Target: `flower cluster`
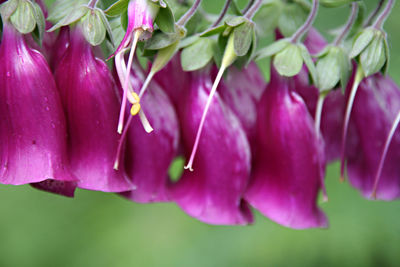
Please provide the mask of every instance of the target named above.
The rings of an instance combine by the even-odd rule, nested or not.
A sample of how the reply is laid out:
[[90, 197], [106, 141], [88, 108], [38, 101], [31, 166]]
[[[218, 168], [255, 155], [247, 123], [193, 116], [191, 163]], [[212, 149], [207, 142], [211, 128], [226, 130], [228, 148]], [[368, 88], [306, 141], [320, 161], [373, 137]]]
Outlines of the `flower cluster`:
[[[217, 26], [224, 16], [223, 12], [215, 25], [202, 33], [186, 37], [188, 29], [184, 27], [198, 8], [199, 0], [175, 23], [173, 13], [165, 1], [133, 0], [119, 1], [104, 11], [97, 7], [97, 1], [73, 5], [71, 9], [50, 14], [53, 19], [65, 12], [54, 24], [44, 22], [45, 4], [30, 0], [8, 0], [0, 6], [3, 24], [0, 53], [0, 183], [15, 185], [29, 184], [39, 189], [73, 198], [76, 188], [115, 193], [138, 203], [174, 202], [192, 217], [209, 224], [245, 225], [253, 222], [252, 207], [276, 223], [296, 229], [328, 226], [328, 219], [317, 205], [319, 194], [328, 199], [324, 183], [326, 164], [341, 159], [343, 179], [346, 171], [351, 184], [367, 198], [390, 200], [400, 197], [400, 132], [396, 130], [400, 120], [400, 89], [388, 76], [382, 73], [387, 65], [386, 36], [381, 27], [394, 1], [389, 0], [386, 8], [371, 26], [369, 21], [351, 37], [354, 41], [349, 53], [343, 46], [357, 15], [357, 3], [351, 3], [353, 12], [343, 32], [330, 44], [311, 26], [318, 9], [318, 1], [314, 0], [308, 19], [298, 29], [288, 33], [284, 25], [275, 29], [276, 41], [254, 54], [256, 33], [253, 17], [263, 3], [257, 0], [238, 17], [230, 18], [223, 25]], [[114, 60], [109, 68], [98, 44], [104, 42], [107, 30], [111, 42], [115, 37], [108, 20], [126, 11], [127, 27], [121, 42], [111, 54]], [[268, 84], [253, 59], [272, 56]], [[136, 46], [143, 41], [147, 41], [141, 51], [152, 59], [148, 67], [142, 64], [143, 57], [135, 56]], [[184, 171], [180, 165], [181, 174], [171, 173], [170, 166], [183, 161], [189, 162]], [[214, 55], [216, 40], [207, 38], [220, 33], [218, 40], [220, 51]], [[43, 45], [38, 45], [33, 37], [40, 39]]]

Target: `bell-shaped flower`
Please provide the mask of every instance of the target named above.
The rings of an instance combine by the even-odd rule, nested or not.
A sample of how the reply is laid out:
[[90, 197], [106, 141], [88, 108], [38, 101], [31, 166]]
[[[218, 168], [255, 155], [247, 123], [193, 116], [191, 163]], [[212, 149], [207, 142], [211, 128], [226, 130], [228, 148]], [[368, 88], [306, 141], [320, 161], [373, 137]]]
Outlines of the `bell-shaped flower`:
[[270, 82], [261, 99], [258, 111], [257, 132], [258, 147], [251, 179], [244, 198], [265, 216], [278, 223], [287, 227], [299, 229], [314, 227], [327, 227], [327, 219], [317, 206], [317, 197], [322, 185], [323, 155], [320, 139], [315, 129], [314, 124], [305, 104], [299, 95], [289, 88], [289, 79], [282, 77], [272, 68]]
[[[239, 121], [230, 109], [221, 99], [217, 91], [208, 112], [208, 118], [205, 122], [202, 135], [199, 144], [193, 171], [185, 170], [180, 180], [171, 186], [171, 197], [185, 212], [201, 221], [212, 224], [247, 224], [252, 222], [253, 218], [248, 205], [242, 198], [249, 179], [250, 167], [250, 150], [246, 136]], [[178, 115], [181, 126], [182, 141], [184, 146], [185, 156], [189, 156], [195, 139], [197, 130], [212, 86], [209, 70], [202, 70], [192, 74], [191, 86], [182, 94], [178, 108]]]
[[[148, 110], [147, 115], [150, 122], [154, 127], [154, 131], [147, 133], [141, 126], [140, 119], [136, 116], [130, 116], [129, 120], [123, 133], [122, 138], [126, 138], [125, 159], [125, 165], [127, 173], [136, 187], [136, 189], [132, 191], [121, 193], [124, 196], [134, 201], [143, 203], [168, 200], [167, 187], [169, 181], [168, 172], [170, 165], [177, 153], [179, 140], [179, 128], [178, 121], [174, 107], [168, 97], [159, 86], [156, 82], [152, 82], [147, 92], [141, 100], [141, 105]], [[131, 83], [133, 88], [140, 89], [144, 80], [144, 76], [142, 70], [138, 66], [134, 65], [135, 70], [131, 72]]]
[[[359, 86], [353, 105], [350, 121], [350, 136], [347, 144], [355, 145], [355, 149], [346, 153], [348, 177], [352, 185], [359, 189], [365, 197], [370, 198], [373, 192], [373, 187], [385, 142], [397, 113], [400, 111], [400, 88], [387, 76], [378, 73], [363, 80]], [[375, 194], [377, 199], [388, 200], [392, 200], [400, 196], [400, 131], [397, 129], [388, 149], [377, 186]]]
[[0, 48], [0, 164], [0, 183], [16, 185], [39, 182], [49, 179], [60, 181], [74, 181], [77, 179], [69, 172], [67, 153], [67, 134], [65, 118], [57, 88], [48, 66], [43, 56], [37, 51], [30, 48], [22, 35], [16, 30], [7, 21], [3, 25], [3, 36]]
[[122, 167], [118, 171], [113, 168], [115, 156], [117, 150], [119, 137], [115, 129], [117, 125], [119, 105], [116, 85], [104, 61], [94, 56], [91, 46], [85, 39], [78, 25], [70, 33], [70, 43], [55, 72], [56, 81], [67, 116], [67, 121], [69, 137], [68, 150], [72, 170], [79, 180], [78, 184], [80, 188], [110, 192], [121, 192], [133, 189], [133, 186]]
[[242, 69], [239, 69], [234, 66], [230, 67], [225, 77], [219, 86], [218, 90], [223, 101], [230, 107], [241, 123], [244, 130], [248, 138], [252, 148], [254, 148], [255, 142], [257, 111], [258, 103], [266, 87], [263, 75], [257, 65], [252, 61], [248, 66]]

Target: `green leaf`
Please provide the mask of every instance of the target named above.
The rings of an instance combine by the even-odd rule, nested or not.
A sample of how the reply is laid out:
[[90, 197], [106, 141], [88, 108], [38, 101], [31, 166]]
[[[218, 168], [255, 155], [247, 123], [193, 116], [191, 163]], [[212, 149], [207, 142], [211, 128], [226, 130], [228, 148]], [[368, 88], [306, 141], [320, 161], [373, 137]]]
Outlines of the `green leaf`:
[[89, 8], [85, 6], [82, 6], [75, 10], [72, 10], [69, 14], [62, 19], [51, 28], [47, 31], [51, 32], [54, 31], [59, 28], [63, 26], [66, 26], [73, 23], [78, 21], [79, 20], [88, 12]]
[[14, 13], [18, 6], [19, 1], [17, 0], [10, 0], [4, 3], [0, 6], [0, 13], [3, 20], [8, 20], [9, 17]]
[[188, 46], [193, 44], [195, 42], [201, 38], [197, 35], [192, 35], [192, 36], [182, 39], [179, 44], [179, 49], [184, 48]]
[[299, 48], [300, 48], [302, 57], [307, 67], [312, 79], [313, 79], [314, 83], [316, 83], [317, 79], [317, 72], [313, 61], [309, 52], [306, 47], [302, 44], [298, 44]]
[[36, 26], [35, 9], [32, 3], [28, 1], [20, 1], [14, 13], [10, 16], [10, 20], [11, 22], [18, 31], [23, 34], [31, 33], [35, 28]]
[[129, 0], [119, 0], [106, 9], [105, 12], [108, 16], [118, 16], [123, 13], [126, 12], [127, 9], [129, 4]]
[[202, 37], [208, 37], [214, 35], [219, 34], [225, 30], [227, 26], [224, 24], [225, 25], [216, 26], [218, 27], [211, 28], [207, 30], [200, 35]]
[[170, 8], [168, 6], [164, 8], [160, 8], [156, 17], [155, 22], [158, 26], [161, 31], [165, 33], [173, 33], [175, 30], [175, 19], [173, 14]]
[[213, 56], [213, 47], [215, 44], [213, 40], [206, 38], [200, 38], [195, 42], [191, 45], [182, 50], [181, 57], [181, 63], [183, 70], [188, 71], [192, 71], [203, 68], [205, 66], [209, 63]]
[[231, 27], [236, 27], [246, 22], [247, 22], [249, 21], [245, 18], [241, 16], [239, 17], [234, 17], [229, 19], [225, 21], [225, 24]]
[[80, 23], [85, 38], [92, 46], [96, 46], [100, 44], [104, 41], [106, 34], [106, 29], [103, 23], [103, 21], [98, 11], [92, 11], [92, 10], [87, 12], [85, 16], [81, 18]]
[[353, 46], [349, 56], [351, 57], [349, 58], [353, 58], [360, 54], [370, 43], [375, 35], [375, 30], [371, 28], [366, 28], [365, 30], [356, 35], [355, 40], [353, 44]]
[[233, 32], [234, 44], [234, 50], [236, 55], [238, 56], [242, 56], [246, 55], [249, 50], [252, 43], [254, 30], [254, 24], [251, 22], [246, 22], [234, 28]]
[[255, 57], [256, 60], [262, 59], [263, 58], [272, 56], [281, 51], [289, 45], [291, 43], [286, 39], [282, 39], [273, 43], [268, 46], [263, 48], [258, 51]]
[[381, 33], [375, 37], [360, 55], [360, 62], [365, 75], [367, 77], [379, 71], [383, 68], [386, 61], [386, 50], [384, 42], [384, 37]]
[[40, 43], [43, 39], [43, 37], [45, 29], [45, 18], [43, 13], [40, 7], [37, 3], [33, 3], [34, 10], [34, 14], [37, 26]]
[[170, 60], [173, 56], [177, 50], [179, 42], [180, 41], [177, 41], [169, 46], [161, 49], [158, 52], [153, 63], [151, 70], [151, 72], [155, 73], [162, 69]]
[[152, 38], [148, 40], [145, 44], [145, 49], [152, 50], [158, 50], [167, 47], [181, 39], [181, 36], [177, 33], [168, 34], [160, 31], [155, 31]]
[[63, 0], [56, 0], [51, 6], [49, 10], [49, 15], [47, 19], [53, 22], [53, 23], [57, 23], [65, 17], [75, 10], [88, 3], [88, 0], [67, 0], [69, 1]]
[[273, 63], [276, 69], [280, 75], [290, 77], [297, 75], [301, 70], [303, 63], [303, 59], [302, 55], [301, 50], [298, 46], [293, 44], [289, 44], [283, 50], [276, 54], [274, 58]]

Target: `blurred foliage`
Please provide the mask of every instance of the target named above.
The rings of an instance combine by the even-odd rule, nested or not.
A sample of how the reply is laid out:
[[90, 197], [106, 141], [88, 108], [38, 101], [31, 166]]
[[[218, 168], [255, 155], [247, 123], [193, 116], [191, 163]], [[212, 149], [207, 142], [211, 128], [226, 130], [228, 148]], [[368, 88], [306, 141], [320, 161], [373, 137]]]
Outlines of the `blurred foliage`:
[[[256, 213], [255, 225], [243, 227], [212, 226], [201, 223], [187, 216], [173, 203], [143, 205], [130, 202], [114, 194], [77, 190], [75, 199], [69, 199], [35, 190], [29, 186], [0, 186], [0, 213], [2, 217], [0, 221], [0, 266], [55, 266], [59, 267], [86, 266], [270, 266], [397, 266], [400, 261], [400, 202], [377, 202], [363, 199], [358, 192], [350, 187], [348, 183], [339, 183], [338, 164], [328, 167], [327, 185], [329, 202], [319, 204], [330, 219], [330, 228], [325, 230], [318, 229], [299, 231], [284, 228]], [[397, 33], [400, 16], [400, 6], [396, 5], [384, 28], [388, 31], [392, 55], [389, 73], [397, 83], [400, 83], [399, 73], [400, 69], [400, 37]], [[342, 24], [346, 19], [349, 9], [331, 9], [321, 8], [315, 26], [325, 32]], [[224, 2], [204, 0], [204, 9], [217, 12]], [[376, 1], [366, 1], [370, 10]], [[268, 69], [264, 61], [260, 63], [264, 70]]]

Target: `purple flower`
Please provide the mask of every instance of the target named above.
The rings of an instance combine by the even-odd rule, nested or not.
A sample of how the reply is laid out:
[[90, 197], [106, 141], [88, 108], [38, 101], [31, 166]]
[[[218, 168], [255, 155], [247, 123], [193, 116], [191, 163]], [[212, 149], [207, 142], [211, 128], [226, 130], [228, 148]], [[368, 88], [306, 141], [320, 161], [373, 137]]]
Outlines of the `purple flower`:
[[70, 34], [70, 44], [67, 49], [55, 72], [55, 76], [57, 84], [67, 116], [68, 131], [69, 135], [68, 150], [72, 170], [79, 179], [78, 185], [80, 188], [110, 192], [119, 192], [131, 190], [133, 186], [123, 169], [117, 171], [113, 169], [115, 154], [117, 150], [119, 136], [115, 130], [117, 124], [119, 105], [115, 83], [106, 65], [102, 60], [95, 58], [91, 46], [86, 41], [79, 27], [75, 27]]
[[[171, 186], [171, 197], [185, 212], [201, 221], [212, 224], [247, 224], [253, 221], [252, 215], [247, 203], [242, 197], [248, 182], [250, 170], [250, 151], [247, 139], [240, 123], [231, 110], [224, 103], [217, 92], [210, 107], [208, 117], [205, 123], [196, 156], [195, 171], [185, 171], [179, 181]], [[212, 84], [209, 70], [203, 70], [193, 73], [190, 87], [182, 93], [178, 108], [178, 116], [180, 120], [183, 146], [185, 152], [185, 156], [189, 156], [195, 139], [196, 133]]]
[[[388, 77], [378, 73], [363, 80], [359, 86], [354, 102], [350, 120], [350, 125], [349, 136], [347, 146], [356, 146], [349, 153], [348, 148], [346, 153], [348, 174], [351, 184], [359, 189], [366, 198], [372, 197], [373, 186], [384, 144], [396, 115], [400, 109], [400, 88]], [[376, 198], [384, 200], [392, 200], [400, 196], [400, 132], [397, 130], [390, 145], [382, 171], [376, 194]]]
[[19, 33], [7, 21], [3, 25], [3, 38], [0, 47], [0, 102], [0, 183], [16, 185], [39, 182], [49, 179], [60, 181], [76, 181], [75, 177], [69, 172], [67, 158], [67, 140], [65, 120], [60, 99], [55, 83], [45, 59], [39, 52], [28, 47], [23, 36]]
[[[168, 200], [167, 189], [167, 185], [169, 180], [168, 171], [170, 165], [177, 153], [179, 138], [179, 126], [175, 111], [171, 102], [168, 97], [161, 89], [156, 82], [152, 82], [147, 92], [143, 97], [141, 101], [143, 107], [148, 109], [148, 117], [151, 123], [155, 128], [154, 132], [148, 133], [144, 130], [138, 117], [130, 117], [133, 123], [125, 125], [129, 128], [127, 135], [126, 153], [125, 164], [127, 172], [135, 185], [136, 189], [132, 191], [122, 193], [122, 195], [134, 201], [143, 203]], [[131, 83], [134, 88], [140, 88], [144, 80], [143, 74], [139, 67], [135, 66], [135, 71], [131, 71]]]
[[224, 102], [230, 107], [241, 123], [251, 145], [252, 150], [254, 151], [256, 130], [257, 110], [258, 103], [266, 87], [263, 75], [255, 63], [251, 62], [247, 67], [240, 70], [234, 66], [230, 67], [225, 77], [218, 88], [220, 95]]
[[268, 218], [284, 226], [299, 229], [314, 227], [327, 227], [327, 218], [319, 209], [316, 204], [318, 194], [321, 187], [323, 166], [323, 155], [320, 141], [314, 127], [314, 123], [301, 97], [289, 87], [289, 79], [279, 76], [272, 66], [271, 75], [271, 80], [260, 102], [258, 111], [257, 132], [258, 149], [256, 155], [252, 177], [245, 195], [246, 200]]

